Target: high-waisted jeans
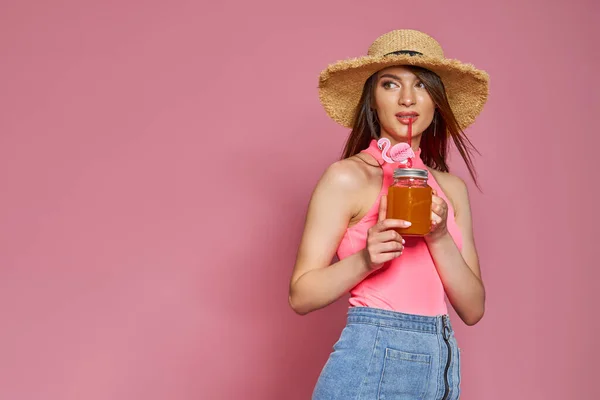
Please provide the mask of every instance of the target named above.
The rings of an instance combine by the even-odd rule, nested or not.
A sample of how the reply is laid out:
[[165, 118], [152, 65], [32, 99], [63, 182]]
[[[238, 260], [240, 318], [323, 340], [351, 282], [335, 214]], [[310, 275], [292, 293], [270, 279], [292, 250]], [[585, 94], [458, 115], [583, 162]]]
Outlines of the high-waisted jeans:
[[351, 307], [348, 311], [347, 323], [334, 347], [319, 377], [312, 396], [313, 400], [355, 399], [368, 400], [388, 399], [393, 400], [440, 399], [451, 400], [460, 398], [460, 353], [448, 315], [432, 316], [415, 315], [367, 307]]

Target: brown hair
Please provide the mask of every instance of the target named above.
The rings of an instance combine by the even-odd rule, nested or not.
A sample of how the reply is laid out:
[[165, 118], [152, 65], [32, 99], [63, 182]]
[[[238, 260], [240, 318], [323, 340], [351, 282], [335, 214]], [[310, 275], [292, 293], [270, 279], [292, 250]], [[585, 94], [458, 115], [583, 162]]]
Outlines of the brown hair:
[[[446, 161], [449, 147], [448, 137], [451, 137], [456, 147], [464, 161], [475, 184], [479, 187], [471, 157], [471, 150], [477, 151], [458, 124], [449, 104], [443, 83], [438, 75], [424, 68], [412, 66], [405, 66], [424, 84], [425, 88], [431, 97], [436, 107], [433, 121], [429, 127], [423, 132], [420, 144], [422, 161], [429, 167], [447, 173], [449, 169]], [[375, 112], [371, 107], [374, 101], [377, 73], [374, 73], [365, 83], [361, 97], [354, 120], [353, 127], [345, 146], [342, 158], [348, 158], [367, 148], [372, 140], [380, 137], [380, 126]]]

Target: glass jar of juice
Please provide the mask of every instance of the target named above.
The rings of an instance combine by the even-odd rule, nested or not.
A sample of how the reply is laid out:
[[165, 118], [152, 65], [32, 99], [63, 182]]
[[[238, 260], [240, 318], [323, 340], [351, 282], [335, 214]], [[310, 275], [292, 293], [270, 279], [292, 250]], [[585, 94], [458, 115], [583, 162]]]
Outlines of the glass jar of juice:
[[387, 203], [387, 219], [399, 219], [411, 222], [411, 226], [407, 228], [399, 228], [395, 229], [400, 235], [407, 236], [423, 236], [430, 232], [431, 224], [432, 188], [427, 184], [428, 175], [428, 171], [423, 169], [403, 168], [398, 168], [394, 170], [394, 183], [388, 188]]

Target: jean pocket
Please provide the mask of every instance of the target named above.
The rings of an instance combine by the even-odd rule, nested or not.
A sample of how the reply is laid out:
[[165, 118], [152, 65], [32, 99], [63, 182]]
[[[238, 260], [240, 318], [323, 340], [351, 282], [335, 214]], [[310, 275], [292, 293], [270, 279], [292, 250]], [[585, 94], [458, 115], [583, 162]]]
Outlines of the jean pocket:
[[378, 400], [390, 399], [407, 400], [423, 399], [427, 388], [431, 367], [431, 355], [407, 352], [390, 348], [386, 348], [385, 356], [382, 374], [379, 387]]

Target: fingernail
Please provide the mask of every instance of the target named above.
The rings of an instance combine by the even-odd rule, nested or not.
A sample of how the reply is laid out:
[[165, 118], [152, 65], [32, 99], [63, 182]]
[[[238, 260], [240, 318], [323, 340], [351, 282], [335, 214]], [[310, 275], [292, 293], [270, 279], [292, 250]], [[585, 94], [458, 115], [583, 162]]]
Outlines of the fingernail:
[[404, 220], [403, 226], [407, 227], [411, 226], [411, 222], [405, 221]]
[[405, 244], [405, 240], [403, 238], [402, 240], [402, 244]]

